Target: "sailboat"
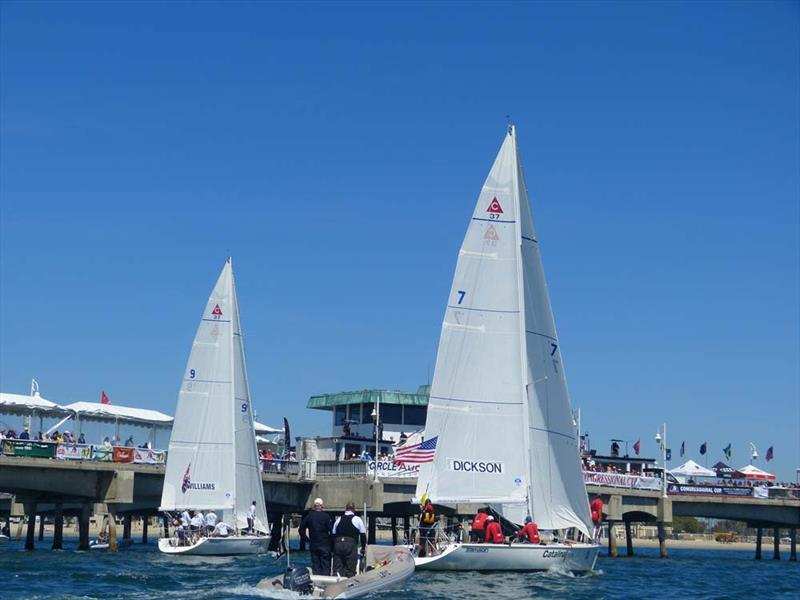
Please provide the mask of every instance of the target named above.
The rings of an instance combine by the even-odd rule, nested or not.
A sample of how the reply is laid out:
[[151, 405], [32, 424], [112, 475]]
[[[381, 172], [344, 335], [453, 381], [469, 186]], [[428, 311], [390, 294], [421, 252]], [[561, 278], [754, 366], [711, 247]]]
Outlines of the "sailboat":
[[559, 569], [580, 572], [592, 570], [600, 548], [592, 539], [589, 506], [581, 469], [577, 436], [572, 420], [562, 357], [542, 265], [539, 245], [518, 152], [515, 127], [511, 125], [482, 188], [461, 247], [443, 321], [424, 434], [428, 440], [438, 436], [433, 462], [421, 465], [415, 498], [427, 495], [435, 504], [448, 505], [463, 503], [487, 505], [513, 523], [521, 523], [529, 514], [541, 530], [581, 532], [586, 542], [570, 541], [560, 534], [547, 544], [473, 544], [447, 540], [427, 556], [414, 558], [417, 569], [529, 571]]
[[[267, 550], [269, 527], [260, 472], [234, 276], [230, 257], [226, 262], [209, 298], [199, 324], [181, 386], [171, 435], [160, 509], [171, 513], [185, 510], [214, 511], [223, 522], [229, 525], [233, 533], [227, 537], [185, 536], [159, 539], [159, 550], [169, 554], [227, 555], [260, 553]], [[248, 528], [248, 518], [255, 502], [254, 528]]]

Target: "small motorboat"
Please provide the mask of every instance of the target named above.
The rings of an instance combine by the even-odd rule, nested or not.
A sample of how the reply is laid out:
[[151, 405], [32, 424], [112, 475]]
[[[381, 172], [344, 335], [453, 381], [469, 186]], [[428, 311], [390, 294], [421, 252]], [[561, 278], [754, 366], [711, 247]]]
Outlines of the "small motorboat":
[[[90, 550], [105, 551], [109, 549], [110, 545], [108, 539], [102, 537], [91, 541], [89, 548]], [[118, 540], [117, 545], [119, 549], [127, 548], [133, 545], [132, 539], [123, 539]]]
[[326, 576], [314, 575], [309, 567], [288, 567], [285, 574], [281, 576], [264, 579], [257, 584], [257, 589], [278, 591], [283, 590], [290, 590], [307, 597], [345, 599], [358, 598], [394, 585], [401, 584], [412, 576], [414, 571], [414, 560], [409, 548], [402, 546], [390, 546], [368, 545], [362, 571], [352, 577]]

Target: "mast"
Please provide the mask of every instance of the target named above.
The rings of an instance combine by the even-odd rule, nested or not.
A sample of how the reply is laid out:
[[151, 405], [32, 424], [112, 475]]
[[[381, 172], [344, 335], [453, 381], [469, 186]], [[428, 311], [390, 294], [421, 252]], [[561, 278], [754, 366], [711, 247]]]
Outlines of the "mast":
[[233, 293], [234, 285], [233, 283], [234, 277], [232, 266], [232, 257], [229, 256], [226, 262], [226, 266], [230, 273], [227, 283], [227, 292], [231, 302], [231, 319], [228, 338], [229, 350], [228, 372], [230, 376], [231, 383], [230, 388], [230, 409], [232, 412], [230, 424], [231, 428], [231, 439], [234, 445], [232, 456], [233, 460], [232, 469], [233, 484], [232, 489], [233, 511], [234, 520], [233, 525], [237, 533], [239, 533], [237, 509], [237, 501], [238, 475], [236, 465], [237, 459], [236, 454], [236, 389], [234, 335], [234, 327], [238, 320], [238, 300]]
[[517, 275], [517, 291], [520, 310], [519, 328], [520, 360], [520, 368], [522, 375], [522, 386], [521, 390], [523, 419], [521, 425], [523, 429], [523, 439], [525, 462], [525, 471], [528, 475], [526, 489], [526, 506], [528, 514], [532, 514], [532, 495], [531, 491], [533, 471], [530, 464], [530, 443], [528, 395], [529, 376], [526, 331], [524, 285], [524, 274], [522, 248], [522, 213], [520, 200], [519, 159], [515, 127], [512, 123], [508, 125], [508, 133], [513, 143], [514, 170], [513, 179], [513, 195], [517, 220], [515, 230], [516, 238], [515, 243]]

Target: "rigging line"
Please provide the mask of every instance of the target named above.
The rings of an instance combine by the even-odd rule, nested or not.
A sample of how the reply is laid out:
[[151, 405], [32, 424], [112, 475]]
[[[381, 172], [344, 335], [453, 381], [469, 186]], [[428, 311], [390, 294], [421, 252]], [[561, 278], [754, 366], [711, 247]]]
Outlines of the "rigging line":
[[439, 399], [447, 401], [459, 402], [464, 403], [482, 404], [493, 405], [521, 405], [523, 402], [493, 402], [481, 400], [469, 400], [449, 397], [435, 396], [430, 396], [430, 398]]
[[529, 426], [530, 429], [538, 431], [556, 435], [561, 436], [574, 441], [575, 437], [572, 435], [562, 433], [557, 431], [551, 430], [544, 428]]
[[529, 330], [526, 329], [525, 332], [529, 334], [540, 336], [551, 340], [555, 342], [558, 342], [557, 338], [553, 337], [549, 335]]
[[449, 305], [448, 303], [447, 308], [450, 308], [458, 310], [474, 311], [483, 312], [500, 313], [517, 314], [521, 311], [517, 310], [509, 310], [491, 309], [477, 308], [467, 307], [459, 305]]
[[493, 223], [499, 223], [512, 224], [517, 222], [514, 220], [508, 220], [492, 219], [486, 218], [472, 217], [471, 220], [480, 221], [485, 221]]

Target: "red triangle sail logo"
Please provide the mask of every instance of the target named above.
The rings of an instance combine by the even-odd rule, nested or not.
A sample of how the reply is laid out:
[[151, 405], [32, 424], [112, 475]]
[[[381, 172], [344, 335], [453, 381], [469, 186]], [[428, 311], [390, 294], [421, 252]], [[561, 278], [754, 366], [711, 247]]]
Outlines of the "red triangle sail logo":
[[220, 308], [219, 304], [216, 304], [214, 309], [213, 309], [211, 314], [215, 316], [216, 317], [221, 317], [223, 314]]
[[494, 197], [486, 211], [490, 213], [501, 214], [504, 212], [497, 198]]

